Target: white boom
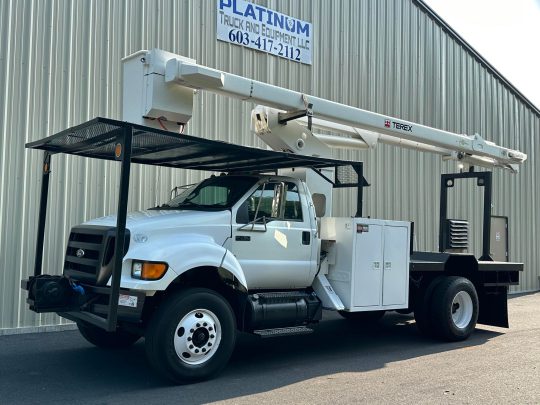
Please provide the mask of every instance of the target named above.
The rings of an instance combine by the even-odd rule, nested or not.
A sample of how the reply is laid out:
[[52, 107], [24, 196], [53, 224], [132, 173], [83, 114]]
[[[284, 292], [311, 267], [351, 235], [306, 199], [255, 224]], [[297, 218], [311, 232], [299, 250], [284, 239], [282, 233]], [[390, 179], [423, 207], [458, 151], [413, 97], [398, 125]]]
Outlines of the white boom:
[[[519, 165], [527, 159], [526, 154], [497, 145], [484, 139], [478, 133], [472, 136], [454, 133], [380, 114], [272, 85], [197, 64], [194, 60], [156, 49], [149, 51], [140, 51], [124, 59], [124, 119], [132, 123], [164, 127], [163, 122], [184, 124], [191, 118], [193, 90], [204, 90], [285, 111], [306, 110], [310, 104], [314, 118], [313, 127], [346, 134], [350, 137], [319, 136], [319, 140], [324, 144], [352, 147], [373, 147], [379, 142], [436, 153], [448, 159], [454, 159], [473, 165], [501, 167], [517, 173]], [[268, 125], [268, 114], [277, 114], [276, 110], [266, 109], [265, 116], [259, 115], [257, 127], [260, 133], [280, 132]], [[288, 147], [292, 151], [298, 153], [308, 153], [297, 148]], [[306, 120], [302, 119], [299, 123], [306, 126]]]

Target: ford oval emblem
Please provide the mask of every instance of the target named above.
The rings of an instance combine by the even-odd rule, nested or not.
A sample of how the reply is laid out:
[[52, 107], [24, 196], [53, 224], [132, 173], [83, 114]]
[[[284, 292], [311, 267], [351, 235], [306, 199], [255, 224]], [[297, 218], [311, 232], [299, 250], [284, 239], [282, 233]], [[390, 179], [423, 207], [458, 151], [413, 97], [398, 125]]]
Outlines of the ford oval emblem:
[[85, 255], [85, 251], [82, 249], [78, 249], [76, 252], [76, 256], [79, 258], [81, 258]]

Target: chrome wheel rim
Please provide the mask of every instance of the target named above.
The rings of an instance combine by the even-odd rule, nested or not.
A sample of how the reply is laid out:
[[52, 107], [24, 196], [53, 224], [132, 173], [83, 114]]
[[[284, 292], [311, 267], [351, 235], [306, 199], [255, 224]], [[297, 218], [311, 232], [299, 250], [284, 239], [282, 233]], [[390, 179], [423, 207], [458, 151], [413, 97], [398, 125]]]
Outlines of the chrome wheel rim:
[[208, 361], [216, 352], [220, 344], [222, 332], [220, 323], [218, 318], [212, 311], [205, 309], [196, 309], [191, 311], [182, 318], [175, 329], [174, 342], [174, 348], [179, 359], [183, 362], [192, 365], [202, 364]]
[[473, 313], [473, 303], [471, 298], [469, 294], [465, 291], [459, 291], [455, 296], [452, 302], [452, 319], [455, 326], [460, 329], [465, 329], [470, 323], [472, 319]]

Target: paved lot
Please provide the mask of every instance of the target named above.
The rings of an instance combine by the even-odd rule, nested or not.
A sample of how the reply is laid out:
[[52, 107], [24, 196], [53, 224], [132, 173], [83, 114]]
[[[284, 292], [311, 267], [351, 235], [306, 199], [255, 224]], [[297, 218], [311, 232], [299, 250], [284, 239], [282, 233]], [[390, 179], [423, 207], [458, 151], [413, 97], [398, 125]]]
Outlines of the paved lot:
[[224, 373], [215, 380], [187, 386], [172, 386], [156, 377], [146, 365], [143, 342], [123, 351], [107, 352], [88, 345], [75, 331], [19, 335], [0, 337], [0, 404], [58, 403], [127, 404], [195, 404], [212, 402], [253, 404], [298, 403], [346, 404], [353, 403], [540, 403], [540, 293], [514, 298], [510, 300], [511, 330], [481, 326], [467, 342], [447, 344], [428, 340], [419, 334], [410, 317], [393, 314], [387, 315], [379, 326], [366, 329], [353, 326], [332, 313], [325, 314], [326, 318], [312, 335], [261, 340], [247, 335], [240, 336], [233, 358]]

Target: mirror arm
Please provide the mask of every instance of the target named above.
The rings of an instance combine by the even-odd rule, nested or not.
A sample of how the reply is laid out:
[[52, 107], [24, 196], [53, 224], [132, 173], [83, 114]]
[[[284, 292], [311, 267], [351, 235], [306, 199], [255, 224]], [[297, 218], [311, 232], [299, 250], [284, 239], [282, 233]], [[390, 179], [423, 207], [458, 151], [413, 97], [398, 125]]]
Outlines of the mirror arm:
[[[267, 221], [266, 216], [263, 216], [259, 218], [257, 217], [260, 207], [260, 206], [265, 189], [267, 183], [263, 183], [263, 185], [257, 206], [255, 212], [254, 216], [254, 220], [251, 221], [239, 227], [237, 230], [246, 230], [243, 228], [245, 228], [249, 225], [251, 225], [251, 229], [248, 231], [257, 232], [266, 232], [267, 230]], [[264, 230], [259, 230], [254, 228], [256, 224], [259, 219], [263, 219]]]
[[[237, 230], [243, 230], [253, 232], [266, 232], [267, 230], [267, 222], [266, 216], [264, 216], [259, 218], [255, 218], [255, 219], [246, 224], [241, 225]], [[263, 220], [264, 230], [256, 229], [254, 227], [256, 224], [258, 220], [260, 220], [261, 219]], [[248, 225], [252, 225], [251, 229], [247, 230], [245, 229]]]
[[[265, 189], [265, 187], [267, 183], [263, 183], [263, 185], [259, 199], [254, 216], [254, 220], [252, 222], [252, 229], [250, 230], [253, 230], [255, 225], [255, 222], [258, 218], [258, 211], [259, 213], [260, 206]], [[264, 219], [265, 230], [266, 232], [266, 222]]]

